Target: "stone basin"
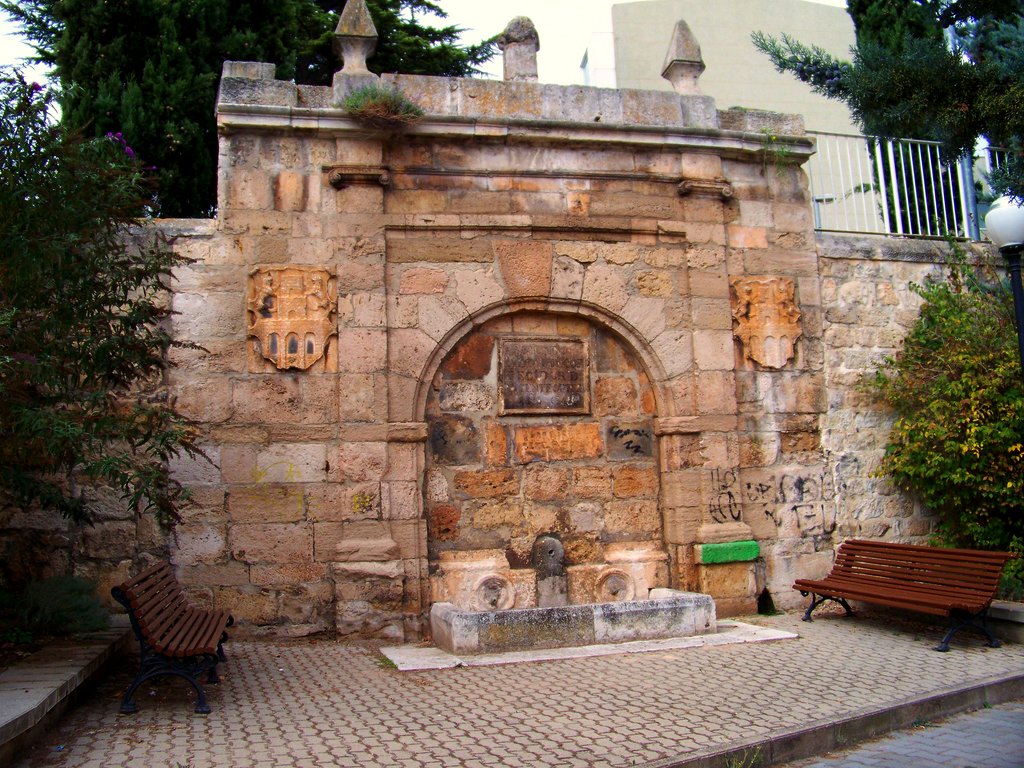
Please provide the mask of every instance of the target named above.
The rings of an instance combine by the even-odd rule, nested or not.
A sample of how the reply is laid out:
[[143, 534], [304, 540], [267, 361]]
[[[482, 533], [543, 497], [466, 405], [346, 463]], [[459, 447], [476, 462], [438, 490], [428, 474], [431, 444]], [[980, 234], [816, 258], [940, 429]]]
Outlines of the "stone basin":
[[461, 610], [450, 603], [434, 603], [430, 615], [433, 641], [437, 647], [454, 654], [492, 653], [533, 649], [567, 647], [691, 636], [716, 632], [716, 610], [710, 595], [666, 589], [653, 589], [649, 599], [551, 607], [482, 611]]

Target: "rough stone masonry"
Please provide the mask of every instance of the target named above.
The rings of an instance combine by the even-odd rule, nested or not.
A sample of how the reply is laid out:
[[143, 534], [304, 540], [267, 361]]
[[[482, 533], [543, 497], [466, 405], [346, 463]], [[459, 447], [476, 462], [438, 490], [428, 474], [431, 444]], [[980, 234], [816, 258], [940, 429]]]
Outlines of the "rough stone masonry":
[[[217, 107], [220, 136], [219, 205], [215, 220], [161, 222], [179, 252], [194, 260], [175, 274], [173, 335], [198, 346], [173, 350], [167, 382], [177, 408], [201, 427], [210, 461], [180, 461], [172, 468], [195, 498], [172, 533], [107, 506], [95, 527], [80, 530], [37, 513], [9, 515], [1, 536], [7, 551], [46, 553], [52, 568], [70, 567], [109, 586], [155, 557], [169, 555], [195, 598], [231, 610], [243, 626], [284, 635], [336, 629], [344, 636], [421, 640], [431, 603], [445, 601], [467, 610], [519, 607], [632, 599], [666, 587], [711, 593], [721, 615], [752, 611], [769, 596], [782, 607], [801, 599], [789, 588], [795, 575], [823, 575], [838, 541], [851, 534], [917, 540], [929, 533], [931, 520], [872, 473], [883, 447], [888, 416], [856, 389], [857, 378], [897, 345], [918, 308], [908, 285], [936, 268], [935, 246], [870, 238], [815, 237], [803, 161], [815, 150], [796, 116], [717, 108], [699, 89], [700, 49], [683, 22], [677, 27], [664, 69], [676, 93], [545, 85], [536, 81], [537, 34], [527, 19], [517, 19], [502, 38], [506, 81], [368, 74], [364, 63], [376, 35], [361, 2], [349, 2], [337, 31], [346, 62], [330, 88], [275, 81], [273, 64], [225, 62]], [[342, 108], [344, 97], [369, 83], [395, 88], [426, 112], [414, 125], [366, 124]], [[556, 571], [564, 587], [539, 591]]]

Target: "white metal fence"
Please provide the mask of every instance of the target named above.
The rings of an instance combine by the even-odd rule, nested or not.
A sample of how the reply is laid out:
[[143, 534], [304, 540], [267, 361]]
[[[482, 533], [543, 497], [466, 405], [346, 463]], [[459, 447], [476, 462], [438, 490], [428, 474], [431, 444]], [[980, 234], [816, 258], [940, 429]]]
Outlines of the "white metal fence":
[[940, 237], [951, 234], [961, 238], [978, 239], [979, 234], [971, 165], [943, 163], [937, 143], [913, 140], [889, 140], [853, 135], [809, 132], [817, 139], [817, 151], [808, 164], [816, 230], [875, 233], [907, 236]]

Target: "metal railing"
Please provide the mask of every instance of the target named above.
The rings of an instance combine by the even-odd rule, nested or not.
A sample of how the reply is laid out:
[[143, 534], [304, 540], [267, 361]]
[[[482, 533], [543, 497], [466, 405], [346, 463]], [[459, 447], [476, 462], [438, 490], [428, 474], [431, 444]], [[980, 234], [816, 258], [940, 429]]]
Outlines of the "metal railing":
[[903, 236], [940, 237], [950, 234], [962, 238], [979, 239], [979, 234], [972, 171], [969, 163], [945, 163], [940, 156], [939, 143], [914, 140], [890, 140], [854, 135], [808, 132], [817, 139], [817, 151], [808, 164], [816, 230], [873, 233]]

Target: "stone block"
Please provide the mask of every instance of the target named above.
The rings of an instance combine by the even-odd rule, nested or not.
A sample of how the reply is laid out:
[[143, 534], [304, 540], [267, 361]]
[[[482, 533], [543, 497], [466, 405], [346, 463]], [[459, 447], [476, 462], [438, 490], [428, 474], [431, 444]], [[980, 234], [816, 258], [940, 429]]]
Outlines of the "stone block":
[[565, 469], [538, 465], [530, 465], [525, 470], [523, 476], [523, 490], [526, 498], [532, 500], [564, 500], [567, 495], [569, 484], [569, 471]]
[[399, 294], [443, 294], [451, 279], [449, 273], [442, 269], [430, 268], [412, 268], [402, 272], [400, 277]]
[[227, 195], [225, 207], [235, 209], [246, 209], [259, 211], [273, 208], [274, 197], [273, 192], [273, 184], [270, 176], [266, 171], [249, 168], [234, 168], [228, 178]]
[[234, 560], [251, 564], [282, 563], [299, 563], [308, 562], [313, 559], [313, 529], [310, 523], [269, 523], [234, 523], [229, 527], [228, 542]]
[[476, 269], [462, 268], [454, 273], [456, 297], [462, 302], [468, 312], [474, 312], [500, 300], [505, 296], [504, 288], [498, 283], [493, 267]]
[[619, 499], [640, 499], [657, 498], [659, 485], [658, 474], [654, 467], [639, 465], [626, 465], [613, 468], [612, 473], [614, 496]]
[[598, 500], [610, 500], [612, 496], [611, 471], [609, 467], [576, 467], [572, 469], [572, 492], [575, 499]]
[[378, 481], [383, 477], [387, 463], [387, 456], [388, 446], [383, 442], [346, 442], [340, 444], [334, 452], [333, 459], [329, 459], [332, 465], [331, 476], [346, 482]]
[[385, 330], [362, 328], [339, 329], [338, 338], [338, 371], [344, 373], [368, 374], [383, 370], [386, 366], [388, 346]]
[[728, 371], [733, 369], [735, 365], [735, 356], [733, 340], [733, 334], [731, 330], [693, 330], [693, 348], [694, 360], [698, 368], [702, 371]]
[[220, 454], [218, 446], [210, 445], [201, 445], [204, 455], [189, 456], [183, 453], [177, 454], [168, 461], [168, 468], [172, 476], [179, 482], [188, 487], [218, 485], [220, 480]]
[[587, 268], [584, 277], [582, 299], [586, 301], [616, 313], [620, 312], [625, 306], [629, 298], [622, 270], [618, 268], [601, 265], [594, 265]]
[[258, 625], [274, 624], [278, 619], [278, 591], [253, 585], [245, 586], [225, 586], [215, 587], [213, 591], [213, 607], [230, 612], [237, 622]]
[[701, 592], [712, 595], [716, 600], [730, 598], [756, 599], [756, 579], [754, 562], [740, 562], [702, 564], [698, 566]]
[[397, 543], [391, 539], [342, 539], [336, 543], [332, 559], [336, 562], [390, 562], [400, 558], [400, 549]]
[[435, 263], [462, 262], [477, 262], [490, 263], [494, 259], [490, 241], [482, 238], [470, 239], [443, 237], [390, 238], [387, 243], [387, 253], [389, 262], [397, 264], [404, 263], [430, 262]]
[[302, 395], [300, 378], [295, 374], [290, 373], [274, 376], [258, 376], [236, 379], [232, 393], [235, 424], [296, 423], [301, 422]]
[[274, 483], [323, 482], [327, 477], [327, 446], [321, 443], [310, 443], [306, 444], [276, 444], [259, 451], [257, 455], [257, 477], [260, 483]]
[[302, 211], [306, 209], [308, 197], [307, 178], [302, 172], [284, 170], [277, 173], [274, 179], [274, 209], [280, 211]]
[[470, 419], [460, 416], [447, 415], [430, 423], [428, 442], [431, 453], [435, 461], [443, 465], [457, 465], [476, 464], [480, 461], [481, 449], [476, 426]]
[[602, 376], [594, 382], [593, 411], [596, 416], [613, 415], [627, 417], [639, 415], [637, 387], [630, 378]]
[[403, 520], [418, 519], [421, 515], [421, 505], [422, 497], [417, 481], [392, 481], [381, 485], [381, 513], [384, 518], [390, 520]]
[[201, 524], [181, 524], [175, 526], [174, 535], [176, 550], [174, 557], [176, 563], [195, 565], [201, 563], [205, 564], [214, 563], [224, 558], [226, 551], [226, 540], [225, 531], [223, 525]]
[[378, 414], [385, 412], [386, 404], [384, 400], [386, 392], [382, 383], [383, 377], [369, 374], [338, 375], [337, 380], [339, 419], [343, 422], [367, 422], [375, 420]]
[[491, 498], [502, 498], [518, 494], [518, 475], [511, 469], [499, 469], [495, 470], [471, 471], [457, 471], [454, 476], [454, 486], [464, 497], [472, 499]]
[[176, 339], [199, 342], [212, 337], [236, 337], [243, 332], [244, 313], [243, 309], [244, 301], [240, 285], [237, 293], [214, 292], [203, 294], [193, 294], [178, 292], [173, 295], [171, 306], [174, 314], [170, 320]]
[[179, 583], [187, 587], [222, 587], [246, 585], [250, 583], [250, 569], [245, 564], [233, 561], [218, 564], [200, 563], [192, 563], [184, 560], [176, 552], [172, 552], [172, 561], [176, 564], [175, 573]]
[[136, 548], [136, 524], [132, 521], [109, 520], [97, 522], [84, 528], [81, 535], [81, 552], [86, 558], [103, 559], [131, 559]]
[[302, 489], [294, 486], [267, 484], [253, 484], [253, 485], [229, 488], [227, 499], [228, 516], [233, 522], [244, 523], [283, 523], [302, 520], [305, 511]]
[[273, 565], [252, 565], [249, 569], [251, 583], [255, 585], [293, 587], [298, 584], [313, 582], [319, 582], [325, 579], [328, 571], [328, 566], [322, 563], [300, 563]]
[[602, 454], [604, 448], [599, 423], [579, 423], [573, 424], [542, 426], [515, 426], [513, 433], [514, 456], [517, 462], [523, 464], [538, 460], [545, 461], [559, 461], [590, 458], [596, 458]]
[[604, 511], [605, 533], [620, 540], [623, 534], [628, 534], [634, 538], [641, 540], [655, 537], [661, 529], [661, 518], [656, 500], [634, 500], [630, 501], [612, 501], [605, 504]]
[[[418, 379], [425, 365], [428, 358], [437, 346], [436, 342], [421, 330], [413, 328], [407, 329], [395, 329], [390, 334], [390, 344], [387, 349], [388, 361], [391, 371]], [[382, 341], [382, 346], [386, 343]]]
[[493, 241], [494, 253], [509, 297], [542, 297], [550, 295], [553, 252], [550, 242], [529, 240], [529, 241]]

